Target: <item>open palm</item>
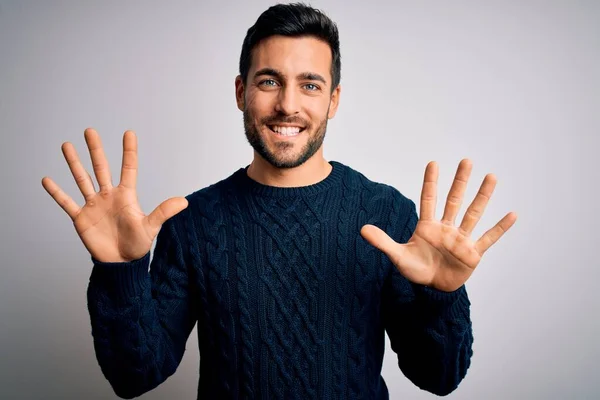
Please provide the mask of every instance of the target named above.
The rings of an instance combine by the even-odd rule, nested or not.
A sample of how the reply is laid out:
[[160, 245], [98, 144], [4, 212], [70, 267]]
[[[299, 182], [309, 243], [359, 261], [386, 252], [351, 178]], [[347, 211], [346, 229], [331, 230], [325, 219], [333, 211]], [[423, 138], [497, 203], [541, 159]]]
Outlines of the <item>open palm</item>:
[[514, 223], [517, 217], [515, 213], [511, 212], [504, 216], [496, 225], [486, 232], [475, 242], [471, 240], [470, 235], [483, 213], [496, 185], [496, 177], [492, 174], [486, 175], [477, 195], [467, 210], [459, 227], [454, 224], [461, 205], [472, 167], [471, 160], [463, 159], [460, 163], [447, 199], [442, 219], [438, 221], [434, 220], [437, 195], [438, 167], [436, 162], [430, 162], [426, 168], [421, 197], [420, 217], [413, 235], [406, 244], [397, 243], [382, 230], [372, 225], [365, 225], [360, 232], [366, 240], [386, 254], [404, 277], [415, 283], [426, 285], [442, 291], [451, 292], [462, 286], [469, 278], [479, 263], [483, 255]]
[[90, 254], [99, 261], [110, 262], [125, 262], [140, 258], [150, 251], [154, 239], [165, 221], [187, 207], [187, 200], [179, 196], [165, 200], [147, 217], [142, 211], [137, 198], [136, 186], [138, 162], [137, 151], [137, 139], [134, 131], [126, 131], [123, 137], [123, 153], [121, 175], [119, 186], [113, 187], [108, 163], [105, 156], [100, 137], [94, 129], [86, 129], [85, 137], [99, 189], [96, 193], [91, 177], [82, 165], [73, 145], [67, 142], [63, 144], [62, 151], [77, 184], [85, 200], [85, 204], [82, 208], [49, 177], [43, 177], [42, 184], [46, 190], [71, 218], [78, 234]]

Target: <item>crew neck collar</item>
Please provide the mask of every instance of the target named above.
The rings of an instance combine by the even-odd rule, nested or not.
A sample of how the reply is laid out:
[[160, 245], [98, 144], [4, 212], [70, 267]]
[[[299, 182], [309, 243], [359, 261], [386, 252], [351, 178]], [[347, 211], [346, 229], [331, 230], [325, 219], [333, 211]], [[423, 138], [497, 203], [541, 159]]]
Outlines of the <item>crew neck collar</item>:
[[259, 195], [275, 197], [286, 197], [304, 195], [312, 195], [327, 189], [338, 184], [341, 180], [343, 173], [344, 165], [336, 161], [328, 161], [332, 168], [328, 175], [322, 180], [316, 183], [307, 186], [289, 187], [281, 187], [266, 185], [258, 182], [249, 177], [247, 173], [248, 166], [239, 169], [235, 174], [236, 182], [239, 187], [247, 190], [254, 194]]

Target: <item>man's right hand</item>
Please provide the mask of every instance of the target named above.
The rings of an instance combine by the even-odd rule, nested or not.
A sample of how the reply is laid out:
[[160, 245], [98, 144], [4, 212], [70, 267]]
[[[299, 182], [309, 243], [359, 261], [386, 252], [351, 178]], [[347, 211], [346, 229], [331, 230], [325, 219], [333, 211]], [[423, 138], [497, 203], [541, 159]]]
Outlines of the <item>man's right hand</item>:
[[147, 216], [142, 211], [137, 198], [136, 183], [138, 163], [137, 152], [137, 139], [134, 131], [125, 131], [123, 138], [123, 153], [120, 183], [115, 188], [112, 184], [111, 175], [99, 135], [95, 130], [87, 128], [84, 135], [90, 154], [93, 168], [100, 189], [96, 192], [91, 177], [81, 163], [74, 146], [68, 142], [63, 143], [62, 151], [77, 184], [86, 202], [82, 208], [49, 177], [43, 177], [42, 184], [45, 189], [72, 219], [76, 230], [86, 248], [95, 259], [104, 262], [127, 262], [141, 258], [150, 251], [153, 242], [164, 222], [187, 207], [188, 203], [184, 197], [176, 197], [165, 200]]

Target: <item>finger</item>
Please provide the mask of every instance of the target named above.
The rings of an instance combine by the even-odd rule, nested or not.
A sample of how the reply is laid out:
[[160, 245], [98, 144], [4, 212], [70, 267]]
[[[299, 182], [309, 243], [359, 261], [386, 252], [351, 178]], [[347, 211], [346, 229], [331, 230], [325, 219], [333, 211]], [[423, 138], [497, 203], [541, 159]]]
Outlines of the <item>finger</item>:
[[158, 232], [163, 224], [170, 218], [183, 210], [188, 206], [188, 201], [183, 197], [175, 197], [164, 201], [156, 207], [150, 215], [148, 215], [148, 223], [149, 223], [152, 235], [155, 236]]
[[386, 254], [392, 261], [400, 258], [402, 249], [403, 248], [381, 229], [373, 225], [364, 225], [360, 232], [363, 238], [369, 243]]
[[484, 179], [475, 198], [466, 211], [460, 226], [459, 229], [464, 235], [469, 236], [480, 219], [488, 203], [495, 188], [497, 180], [494, 174], [488, 174]]
[[107, 159], [106, 159], [101, 140], [97, 132], [91, 128], [86, 129], [84, 134], [91, 158], [93, 167], [100, 191], [110, 189], [112, 188], [112, 184], [110, 171]]
[[69, 215], [72, 220], [79, 214], [80, 208], [71, 197], [66, 194], [52, 179], [48, 177], [44, 177], [42, 180], [42, 185], [44, 188], [62, 209]]
[[515, 222], [517, 218], [516, 213], [510, 212], [503, 218], [492, 228], [485, 233], [475, 244], [475, 248], [480, 255], [481, 256], [496, 242], [505, 234]]
[[437, 191], [438, 169], [437, 162], [431, 160], [427, 165], [424, 176], [424, 180], [422, 188], [420, 203], [420, 220], [432, 220], [435, 216], [435, 209], [437, 201]]
[[459, 164], [453, 183], [449, 192], [445, 206], [444, 213], [441, 221], [453, 225], [463, 200], [464, 194], [472, 169], [472, 162], [468, 159], [463, 159]]
[[95, 189], [90, 176], [83, 166], [73, 145], [68, 142], [64, 142], [61, 149], [77, 185], [79, 188], [86, 201], [95, 195]]
[[121, 185], [128, 188], [135, 189], [136, 185], [137, 172], [138, 168], [137, 143], [137, 138], [135, 132], [131, 131], [125, 131], [123, 138], [123, 150], [122, 165], [120, 181]]

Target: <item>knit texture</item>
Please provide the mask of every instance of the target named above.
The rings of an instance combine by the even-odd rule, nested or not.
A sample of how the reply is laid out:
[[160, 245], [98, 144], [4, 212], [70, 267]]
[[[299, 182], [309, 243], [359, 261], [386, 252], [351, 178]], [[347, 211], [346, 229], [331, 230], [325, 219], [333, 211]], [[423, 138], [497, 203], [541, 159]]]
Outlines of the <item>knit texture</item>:
[[388, 399], [388, 391], [381, 374], [386, 331], [403, 374], [418, 387], [442, 396], [453, 391], [463, 379], [471, 362], [473, 340], [468, 297], [464, 286], [449, 294], [405, 280], [385, 255], [366, 242], [359, 233], [364, 224], [376, 224], [401, 244], [410, 240], [418, 219], [415, 203], [390, 186], [374, 182], [344, 164], [332, 161], [332, 172], [321, 182], [308, 186], [292, 188], [269, 187], [252, 180], [243, 167], [224, 180], [187, 196], [189, 207], [166, 222], [159, 233], [153, 254], [128, 263], [104, 263], [92, 258], [93, 267], [88, 290], [88, 305], [97, 360], [117, 396], [130, 399], [155, 388], [176, 371], [184, 352], [187, 339], [196, 322], [200, 352], [199, 399]]

